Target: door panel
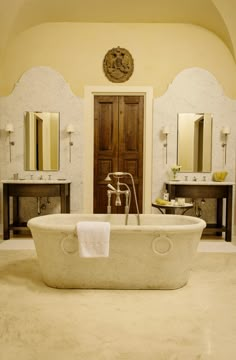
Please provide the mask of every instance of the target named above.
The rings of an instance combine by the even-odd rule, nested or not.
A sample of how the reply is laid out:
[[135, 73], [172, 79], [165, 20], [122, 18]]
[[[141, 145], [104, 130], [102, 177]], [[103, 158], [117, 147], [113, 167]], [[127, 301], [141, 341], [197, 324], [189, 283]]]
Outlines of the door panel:
[[[138, 201], [140, 212], [142, 212], [143, 177], [143, 112], [143, 96], [124, 96], [119, 98], [119, 132], [120, 136], [119, 143], [119, 168], [122, 171], [128, 172], [132, 174], [134, 178], [135, 185]], [[133, 190], [132, 195], [131, 207], [130, 212], [136, 212]], [[125, 178], [125, 182], [131, 185], [129, 178]]]
[[[95, 96], [94, 103], [94, 183], [94, 213], [103, 213], [107, 212], [107, 184], [104, 180], [109, 172], [122, 171], [128, 172], [132, 174], [134, 178], [140, 211], [142, 213], [143, 161], [143, 96]], [[112, 213], [124, 213], [124, 200], [122, 197], [122, 207], [114, 207], [114, 195], [112, 201]], [[130, 212], [136, 212], [133, 194], [132, 195], [131, 207]], [[123, 180], [130, 185], [132, 185], [128, 177]]]
[[107, 209], [107, 184], [104, 180], [108, 173], [118, 166], [118, 145], [117, 141], [118, 125], [118, 100], [117, 96], [96, 96], [94, 100], [94, 213], [106, 213]]

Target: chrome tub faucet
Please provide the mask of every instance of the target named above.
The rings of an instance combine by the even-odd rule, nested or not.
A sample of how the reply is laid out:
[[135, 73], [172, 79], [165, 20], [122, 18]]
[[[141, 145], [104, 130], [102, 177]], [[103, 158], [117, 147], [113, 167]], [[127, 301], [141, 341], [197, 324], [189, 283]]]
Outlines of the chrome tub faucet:
[[[117, 181], [116, 188], [112, 185], [110, 183], [106, 186], [110, 189], [107, 190], [108, 202], [107, 209], [107, 213], [111, 214], [111, 196], [114, 194], [116, 197], [115, 202], [115, 206], [121, 206], [121, 200], [120, 195], [123, 194], [125, 195], [125, 212], [126, 218], [125, 225], [129, 224], [128, 223], [128, 217], [130, 209], [131, 199], [131, 191], [129, 187], [126, 183], [120, 182], [120, 179], [127, 176], [131, 178], [132, 185], [134, 194], [137, 216], [137, 222], [139, 226], [140, 224], [140, 216], [138, 204], [137, 199], [136, 191], [132, 174], [125, 172], [114, 172], [112, 173], [108, 173], [107, 178], [106, 176], [105, 181], [112, 181], [112, 177], [113, 177], [118, 180]], [[122, 190], [122, 187], [126, 189]]]

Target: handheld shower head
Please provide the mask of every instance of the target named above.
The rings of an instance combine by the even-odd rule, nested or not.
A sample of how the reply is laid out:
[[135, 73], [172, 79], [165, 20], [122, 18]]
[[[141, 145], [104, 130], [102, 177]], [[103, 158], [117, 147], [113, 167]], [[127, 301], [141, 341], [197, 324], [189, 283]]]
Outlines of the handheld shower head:
[[117, 190], [109, 183], [107, 186], [108, 188], [115, 192]]

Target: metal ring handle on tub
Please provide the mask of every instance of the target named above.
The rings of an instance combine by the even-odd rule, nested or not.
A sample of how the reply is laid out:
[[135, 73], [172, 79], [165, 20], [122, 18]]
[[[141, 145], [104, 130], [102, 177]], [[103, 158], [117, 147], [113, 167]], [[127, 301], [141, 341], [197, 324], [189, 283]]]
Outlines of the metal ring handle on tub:
[[70, 234], [66, 236], [61, 240], [60, 246], [61, 245], [62, 252], [66, 255], [74, 255], [78, 253], [78, 243], [77, 238], [75, 234]]
[[171, 239], [169, 237], [165, 236], [161, 236], [154, 238], [152, 242], [152, 249], [154, 253], [160, 256], [165, 256], [169, 254], [172, 251], [173, 247], [173, 243]]

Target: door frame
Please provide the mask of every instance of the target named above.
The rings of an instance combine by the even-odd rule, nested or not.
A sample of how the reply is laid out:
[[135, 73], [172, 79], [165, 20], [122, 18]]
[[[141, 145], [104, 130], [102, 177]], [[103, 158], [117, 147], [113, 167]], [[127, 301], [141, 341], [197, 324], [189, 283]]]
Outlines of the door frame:
[[148, 86], [85, 86], [84, 128], [84, 172], [83, 209], [84, 213], [93, 213], [93, 182], [94, 160], [94, 96], [98, 95], [133, 95], [144, 96], [144, 120], [143, 165], [143, 213], [151, 213], [152, 191], [152, 142], [153, 136], [152, 132], [153, 102], [153, 88]]

